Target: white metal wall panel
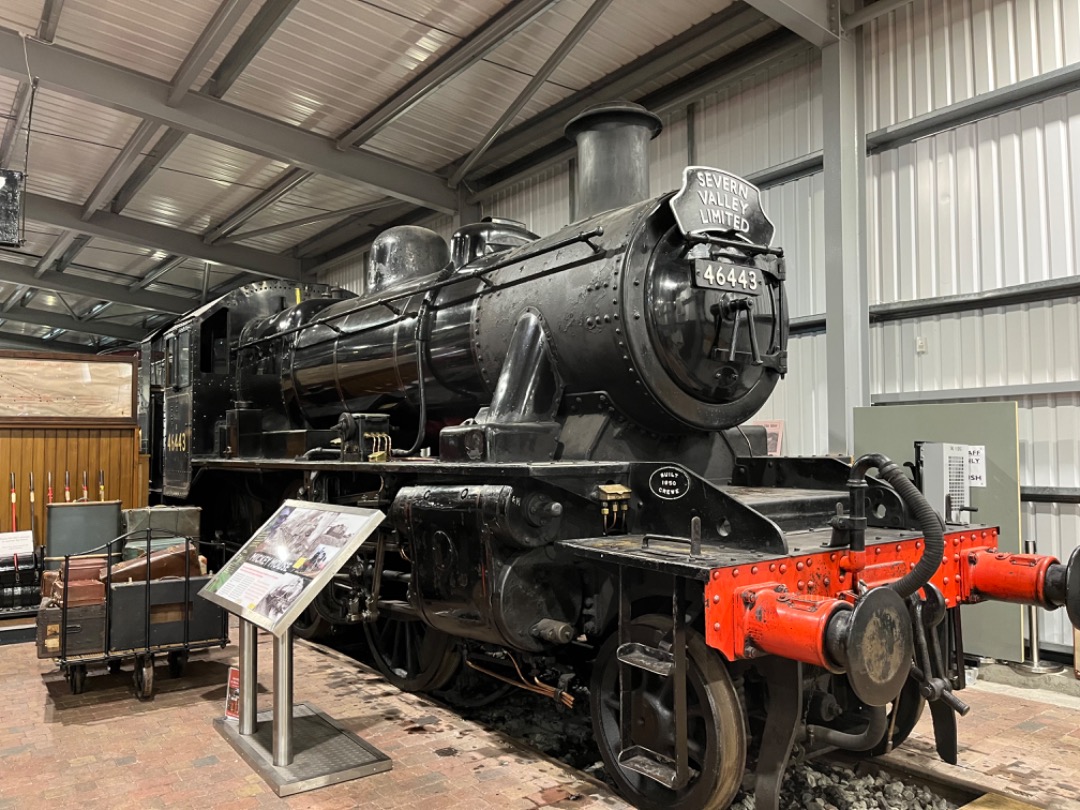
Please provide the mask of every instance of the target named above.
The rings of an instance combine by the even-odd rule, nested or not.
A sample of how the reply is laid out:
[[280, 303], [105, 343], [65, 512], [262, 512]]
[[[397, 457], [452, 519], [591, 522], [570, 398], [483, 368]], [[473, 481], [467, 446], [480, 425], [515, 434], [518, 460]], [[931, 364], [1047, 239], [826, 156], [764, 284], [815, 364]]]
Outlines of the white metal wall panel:
[[675, 110], [662, 116], [663, 129], [659, 135], [650, 142], [649, 149], [650, 170], [649, 191], [650, 195], [657, 195], [678, 189], [681, 185], [683, 169], [689, 164], [688, 153], [688, 124], [685, 110]]
[[[969, 389], [977, 396], [978, 389], [995, 386], [1080, 381], [1080, 299], [1075, 298], [985, 309], [970, 312], [901, 320], [871, 326], [871, 394]], [[917, 341], [920, 337], [924, 341], [925, 353], [917, 354]]]
[[827, 395], [824, 383], [826, 376], [826, 350], [824, 332], [792, 337], [789, 341], [788, 374], [778, 384], [772, 395], [761, 410], [750, 421], [781, 419], [786, 424], [782, 448], [783, 455], [819, 455], [827, 452]]
[[319, 275], [318, 280], [323, 283], [333, 285], [360, 295], [363, 291], [368, 253], [366, 252], [346, 257], [326, 267]]
[[[1063, 561], [1067, 561], [1080, 535], [1080, 504], [1022, 503], [1021, 514], [1022, 533], [1025, 540], [1036, 539], [1038, 553], [1053, 555]], [[1040, 615], [1040, 641], [1068, 648], [1073, 648], [1073, 634], [1071, 625], [1064, 609], [1053, 611], [1042, 611]]]
[[429, 228], [441, 236], [446, 242], [448, 246], [456, 229], [455, 226], [455, 217], [451, 215], [443, 214], [434, 217], [422, 223], [423, 227]]
[[776, 227], [773, 244], [784, 249], [785, 255], [787, 276], [786, 289], [791, 317], [821, 314], [825, 309], [824, 258], [825, 211], [824, 179], [821, 173], [770, 188], [763, 192], [763, 208]]
[[527, 228], [541, 236], [549, 235], [570, 222], [570, 175], [567, 164], [562, 164], [525, 179], [485, 202], [483, 208], [484, 215], [507, 218], [523, 222]]
[[865, 26], [864, 72], [866, 92], [865, 117], [869, 132], [1080, 61], [1080, 6], [1073, 0], [917, 0]]
[[1080, 230], [1080, 91], [1075, 91], [872, 156], [867, 163], [867, 221], [869, 292], [871, 304], [987, 290], [1076, 274], [1077, 234]]
[[697, 162], [744, 175], [797, 158], [821, 148], [821, 80], [820, 57], [808, 50], [778, 63], [729, 87], [705, 96], [698, 109], [695, 138]]

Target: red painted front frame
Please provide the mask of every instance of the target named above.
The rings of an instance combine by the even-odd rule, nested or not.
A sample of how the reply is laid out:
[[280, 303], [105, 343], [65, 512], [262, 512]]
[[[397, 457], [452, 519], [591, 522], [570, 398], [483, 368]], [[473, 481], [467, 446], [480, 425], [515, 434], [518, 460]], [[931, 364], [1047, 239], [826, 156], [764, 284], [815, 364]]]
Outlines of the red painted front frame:
[[[706, 589], [706, 642], [731, 660], [767, 653], [783, 655], [817, 665], [831, 667], [824, 650], [824, 629], [831, 614], [853, 603], [852, 576], [872, 587], [897, 580], [913, 568], [922, 555], [925, 540], [920, 537], [895, 541], [869, 543], [861, 560], [843, 549], [796, 555], [773, 561], [712, 569]], [[931, 582], [942, 592], [948, 607], [991, 599], [1024, 603], [1042, 603], [1046, 568], [1057, 560], [1046, 556], [997, 553], [997, 528], [977, 528], [946, 534], [944, 556]]]

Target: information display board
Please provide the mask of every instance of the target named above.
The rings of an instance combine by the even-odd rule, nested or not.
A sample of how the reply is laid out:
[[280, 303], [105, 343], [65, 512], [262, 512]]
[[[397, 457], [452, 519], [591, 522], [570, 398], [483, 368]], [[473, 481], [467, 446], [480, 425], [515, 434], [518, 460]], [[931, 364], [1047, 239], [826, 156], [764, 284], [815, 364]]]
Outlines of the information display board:
[[385, 515], [379, 510], [288, 500], [275, 513], [200, 592], [201, 596], [269, 632], [281, 636], [383, 521]]

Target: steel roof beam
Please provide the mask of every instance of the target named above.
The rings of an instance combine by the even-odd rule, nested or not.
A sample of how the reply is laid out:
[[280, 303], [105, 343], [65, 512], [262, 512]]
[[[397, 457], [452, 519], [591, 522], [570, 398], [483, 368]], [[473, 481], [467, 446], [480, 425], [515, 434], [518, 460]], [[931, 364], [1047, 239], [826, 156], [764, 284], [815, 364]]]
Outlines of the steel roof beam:
[[192, 308], [193, 302], [182, 297], [159, 293], [134, 290], [128, 286], [100, 281], [67, 273], [50, 272], [38, 278], [31, 267], [0, 260], [0, 283], [19, 285], [28, 289], [40, 289], [59, 294], [71, 294], [89, 297], [153, 311], [181, 314]]
[[249, 6], [252, 0], [224, 0], [219, 7], [174, 75], [170, 92], [166, 102], [171, 106], [177, 106], [187, 93], [218, 48]]
[[116, 338], [120, 340], [135, 342], [140, 341], [145, 334], [140, 328], [104, 322], [78, 320], [69, 316], [51, 312], [18, 307], [3, 315], [4, 320], [18, 322], [93, 335]]
[[[685, 106], [708, 89], [715, 89], [739, 80], [786, 56], [809, 50], [810, 46], [790, 32], [779, 29], [674, 82], [644, 96], [628, 97], [656, 113]], [[563, 163], [573, 155], [575, 146], [562, 136], [563, 121], [558, 127], [552, 140], [538, 147], [523, 157], [498, 169], [484, 178], [486, 185], [468, 197], [469, 202], [480, 202], [519, 182], [525, 172], [532, 172]]]
[[0, 345], [6, 348], [35, 351], [46, 353], [66, 353], [93, 354], [97, 352], [97, 348], [89, 345], [60, 341], [51, 341], [47, 343], [42, 339], [0, 332]]
[[[221, 99], [265, 43], [297, 4], [298, 0], [267, 0], [230, 49], [200, 92]], [[140, 162], [117, 193], [111, 205], [113, 213], [121, 213], [160, 165], [165, 162], [186, 137], [186, 133], [170, 128], [159, 139], [152, 152]]]
[[77, 234], [69, 230], [63, 230], [43, 256], [39, 258], [35, 265], [34, 272], [35, 277], [39, 277], [52, 267], [64, 254], [68, 248], [76, 238]]
[[514, 128], [499, 138], [486, 152], [485, 159], [488, 164], [502, 162], [523, 150], [535, 148], [537, 144], [562, 138], [563, 127], [572, 116], [587, 106], [615, 99], [638, 97], [643, 84], [715, 48], [722, 41], [745, 34], [766, 20], [764, 15], [737, 1], [730, 7], [718, 12], [628, 64]]
[[236, 245], [222, 246], [205, 244], [198, 234], [102, 211], [97, 212], [87, 220], [83, 220], [81, 206], [41, 195], [32, 193], [25, 196], [26, 219], [42, 222], [89, 235], [132, 244], [155, 247], [169, 253], [241, 268], [263, 276], [293, 280], [299, 278], [300, 264], [290, 257]]
[[11, 110], [11, 116], [0, 140], [0, 166], [10, 166], [12, 153], [19, 133], [26, 127], [32, 93], [31, 83], [23, 80], [18, 86]]
[[61, 256], [56, 260], [54, 269], [59, 273], [63, 273], [69, 266], [73, 264], [78, 255], [87, 245], [91, 239], [91, 235], [81, 234], [74, 239], [63, 252]]
[[482, 25], [356, 125], [338, 138], [337, 147], [344, 150], [363, 143], [498, 47], [552, 6], [558, 0], [516, 0]]
[[42, 14], [36, 34], [37, 38], [47, 42], [52, 42], [55, 37], [55, 35], [65, 0], [45, 0]]
[[143, 277], [132, 282], [130, 288], [134, 290], [141, 290], [158, 280], [167, 273], [183, 264], [185, 256], [166, 256], [154, 267], [147, 272]]
[[392, 197], [333, 211], [325, 211], [281, 223], [247, 231], [232, 234], [217, 240], [217, 244], [229, 244], [283, 231], [330, 219], [372, 212], [398, 203]]
[[[30, 65], [42, 86], [125, 113], [152, 120], [238, 148], [342, 180], [365, 184], [402, 200], [452, 214], [457, 196], [435, 175], [369, 152], [354, 150], [345, 153], [335, 148], [333, 140], [200, 94], [189, 93], [177, 108], [168, 106], [169, 83], [66, 49], [27, 39]], [[19, 33], [0, 28], [0, 74], [19, 79], [26, 71]]]
[[312, 176], [313, 172], [292, 168], [282, 173], [276, 181], [204, 234], [203, 239], [207, 244], [212, 245], [233, 232], [259, 213], [274, 204]]
[[748, 3], [780, 24], [821, 49], [839, 41], [839, 4], [828, 0], [747, 0]]
[[112, 163], [102, 176], [84, 204], [82, 216], [85, 221], [109, 201], [119, 185], [129, 177], [134, 165], [161, 127], [156, 121], [142, 120]]
[[449, 181], [450, 187], [456, 189], [465, 175], [479, 159], [510, 122], [514, 120], [529, 101], [576, 46], [613, 0], [594, 0], [566, 37], [556, 48], [526, 86], [519, 94], [456, 170]]
[[[321, 266], [323, 255], [341, 245], [366, 234], [374, 227], [370, 217], [359, 213], [301, 242], [293, 249], [296, 256], [304, 260], [304, 270], [306, 274], [311, 268], [312, 261], [311, 257], [315, 257], [315, 267]], [[382, 216], [394, 221], [415, 211], [422, 218], [426, 218], [431, 213], [396, 202], [393, 206], [387, 206]]]

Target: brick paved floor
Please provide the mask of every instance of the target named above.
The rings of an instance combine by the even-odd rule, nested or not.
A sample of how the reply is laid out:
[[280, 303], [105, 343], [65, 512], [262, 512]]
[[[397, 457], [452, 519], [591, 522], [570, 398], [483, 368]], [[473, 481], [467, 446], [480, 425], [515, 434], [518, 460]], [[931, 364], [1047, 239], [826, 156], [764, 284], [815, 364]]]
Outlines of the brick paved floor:
[[[368, 668], [338, 653], [297, 642], [295, 660], [295, 699], [313, 704], [393, 758], [393, 771], [280, 800], [212, 727], [212, 720], [222, 714], [228, 665], [235, 662], [236, 648], [194, 654], [182, 679], [170, 679], [163, 663], [157, 667], [155, 699], [141, 703], [132, 695], [130, 663], [120, 675], [110, 676], [103, 668], [88, 675], [85, 693], [74, 697], [52, 661], [37, 661], [33, 643], [0, 648], [0, 810], [162, 808], [377, 808], [383, 810], [426, 807], [430, 810], [534, 810], [538, 808], [628, 808], [602, 786], [568, 767], [530, 751], [419, 696], [399, 693]], [[268, 635], [260, 634], [260, 709], [271, 706], [272, 647]]]
[[1026, 689], [978, 682], [960, 694], [973, 709], [968, 716], [959, 719], [959, 754], [957, 766], [946, 765], [936, 757], [930, 712], [926, 711], [906, 745], [885, 757], [945, 774], [953, 774], [983, 787], [1019, 797], [1035, 805], [1053, 810], [1080, 810], [1080, 698], [1042, 690]]
[[[141, 703], [132, 695], [130, 663], [118, 676], [92, 671], [84, 695], [73, 696], [51, 661], [37, 661], [32, 643], [0, 648], [0, 810], [162, 808], [377, 808], [381, 810], [421, 807], [431, 810], [626, 808], [626, 804], [576, 771], [538, 755], [419, 696], [399, 693], [366, 667], [338, 653], [298, 641], [295, 662], [295, 699], [312, 703], [393, 758], [393, 771], [280, 801], [212, 728], [211, 721], [222, 713], [227, 669], [235, 661], [236, 647], [195, 655], [183, 679], [170, 679], [163, 664], [158, 669], [155, 699]], [[1080, 810], [1080, 698], [978, 683], [963, 694], [974, 710], [960, 721], [960, 764], [954, 768], [936, 760], [928, 712], [904, 748], [888, 756], [917, 767], [952, 772], [985, 787], [1012, 793], [1051, 810]], [[260, 637], [260, 708], [269, 708], [272, 660], [270, 638]]]

